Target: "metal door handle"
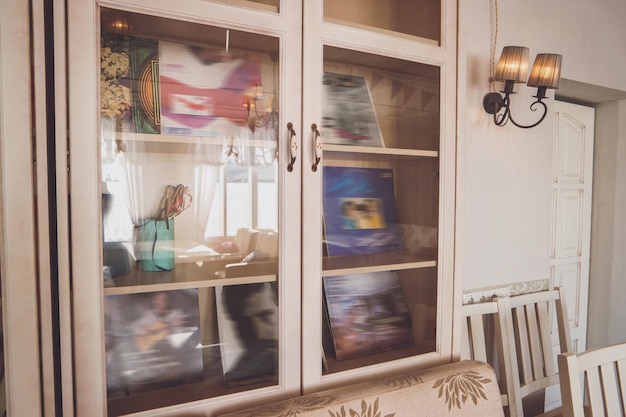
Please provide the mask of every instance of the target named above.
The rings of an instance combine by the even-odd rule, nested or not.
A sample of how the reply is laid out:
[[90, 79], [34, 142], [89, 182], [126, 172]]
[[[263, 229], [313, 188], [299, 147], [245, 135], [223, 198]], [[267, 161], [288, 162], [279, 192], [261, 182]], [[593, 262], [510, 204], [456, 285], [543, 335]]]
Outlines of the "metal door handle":
[[311, 168], [313, 172], [316, 172], [319, 164], [321, 160], [323, 151], [323, 144], [319, 130], [318, 131], [317, 126], [315, 123], [310, 126], [313, 132], [313, 152], [315, 160]]
[[289, 150], [290, 161], [287, 167], [288, 172], [292, 172], [294, 164], [296, 160], [298, 147], [298, 143], [296, 139], [296, 133], [291, 122], [287, 122], [287, 128], [289, 132], [289, 138], [288, 142]]

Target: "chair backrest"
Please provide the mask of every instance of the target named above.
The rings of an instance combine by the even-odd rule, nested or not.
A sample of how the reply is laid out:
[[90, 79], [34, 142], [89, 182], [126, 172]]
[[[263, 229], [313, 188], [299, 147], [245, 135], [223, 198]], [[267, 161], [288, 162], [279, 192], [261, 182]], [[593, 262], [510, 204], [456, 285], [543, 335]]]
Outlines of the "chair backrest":
[[[626, 408], [626, 343], [591, 350], [577, 355], [572, 353], [566, 353], [558, 355], [558, 361], [560, 372], [560, 379], [563, 408], [563, 416], [568, 417], [575, 417], [624, 416]], [[589, 413], [585, 413], [584, 408], [588, 408]], [[585, 403], [582, 398], [586, 398]]]
[[511, 417], [524, 416], [522, 399], [529, 395], [559, 383], [558, 371], [555, 365], [551, 334], [551, 316], [553, 307], [556, 311], [560, 350], [561, 354], [571, 350], [571, 340], [566, 308], [561, 288], [552, 290], [542, 291], [520, 295], [498, 298], [498, 325], [501, 336], [501, 346], [503, 350], [504, 368]]
[[[475, 360], [488, 363], [498, 372], [498, 364], [502, 362], [501, 354], [501, 350], [494, 352], [494, 348], [500, 344], [495, 342], [499, 339], [499, 335], [495, 335], [495, 320], [498, 309], [498, 305], [496, 301], [483, 302], [463, 305], [461, 309], [462, 318], [461, 355], [461, 360]], [[499, 377], [499, 384], [503, 406], [508, 406], [508, 397], [503, 377]]]
[[485, 328], [489, 325], [486, 322], [490, 316], [495, 316], [498, 310], [498, 306], [496, 301], [485, 302], [463, 305], [461, 312], [463, 318], [462, 323], [461, 356], [461, 360], [476, 360], [486, 362], [490, 362], [491, 357], [488, 357], [488, 343], [489, 336]]
[[256, 244], [256, 240], [259, 232], [253, 229], [249, 228], [239, 228], [236, 233], [234, 240], [234, 242], [238, 249], [238, 252], [244, 255], [248, 254], [254, 250]]

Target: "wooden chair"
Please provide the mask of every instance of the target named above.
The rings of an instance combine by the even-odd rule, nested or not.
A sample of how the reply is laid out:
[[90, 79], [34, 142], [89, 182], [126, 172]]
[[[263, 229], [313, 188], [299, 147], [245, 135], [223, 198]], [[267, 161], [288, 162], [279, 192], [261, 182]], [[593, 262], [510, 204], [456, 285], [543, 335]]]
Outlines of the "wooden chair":
[[[512, 417], [524, 417], [523, 399], [533, 394], [540, 394], [541, 401], [546, 388], [560, 383], [552, 347], [550, 314], [552, 306], [556, 311], [560, 350], [561, 353], [570, 352], [571, 340], [566, 308], [561, 288], [557, 289], [507, 297], [498, 297], [498, 325], [501, 336], [500, 340], [504, 359], [503, 365], [506, 382], [510, 415]], [[537, 415], [543, 416], [561, 415], [561, 408]], [[543, 412], [543, 403], [540, 408]], [[526, 415], [532, 415], [527, 411]]]
[[624, 416], [626, 408], [626, 343], [594, 349], [580, 354], [566, 353], [558, 355], [558, 361], [560, 372], [560, 379], [563, 408], [563, 416], [568, 417], [575, 417]]
[[[495, 330], [490, 332], [490, 329], [495, 329], [495, 320], [498, 309], [498, 305], [496, 301], [490, 301], [463, 305], [461, 309], [462, 318], [461, 355], [461, 360], [475, 360], [485, 362], [490, 364], [498, 374], [499, 365], [502, 361], [500, 349], [493, 349], [498, 345], [495, 341], [499, 339], [499, 335], [495, 335]], [[508, 406], [508, 397], [505, 384], [504, 377], [498, 376], [498, 382], [501, 393], [501, 400], [504, 407]]]

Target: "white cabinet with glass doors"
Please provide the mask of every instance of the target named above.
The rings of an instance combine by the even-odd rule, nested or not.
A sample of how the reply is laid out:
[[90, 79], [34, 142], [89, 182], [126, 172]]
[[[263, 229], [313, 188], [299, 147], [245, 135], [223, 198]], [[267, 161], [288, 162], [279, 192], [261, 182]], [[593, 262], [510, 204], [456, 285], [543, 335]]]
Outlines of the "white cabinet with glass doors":
[[455, 8], [436, 1], [367, 2], [321, 1], [116, 1], [68, 1], [68, 104], [71, 267], [64, 278], [72, 288], [64, 300], [73, 308], [72, 349], [63, 349], [63, 360], [73, 360], [73, 401], [76, 416], [181, 415], [195, 408], [210, 415], [397, 370], [452, 360], [454, 169], [454, 36]]

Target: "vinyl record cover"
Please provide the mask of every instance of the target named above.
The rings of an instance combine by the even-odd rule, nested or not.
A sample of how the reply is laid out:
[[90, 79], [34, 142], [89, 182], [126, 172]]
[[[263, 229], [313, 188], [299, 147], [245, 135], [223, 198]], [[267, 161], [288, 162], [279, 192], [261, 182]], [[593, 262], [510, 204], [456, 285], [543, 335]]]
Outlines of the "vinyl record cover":
[[242, 104], [250, 90], [262, 84], [260, 62], [252, 59], [230, 59], [219, 54], [213, 50], [173, 42], [159, 41], [159, 71], [160, 87], [161, 129], [164, 134], [215, 137], [219, 138], [236, 136], [240, 128], [245, 126], [249, 113]]
[[278, 298], [276, 283], [262, 282], [246, 284], [216, 287], [215, 291], [221, 355], [224, 375], [224, 382], [227, 387], [233, 387], [254, 384], [277, 384], [278, 378]]
[[141, 133], [156, 134], [160, 133], [160, 123], [161, 113], [160, 111], [158, 41], [145, 39], [132, 39], [130, 46], [130, 54], [132, 81], [132, 95], [133, 99], [132, 104], [133, 120], [136, 132]]
[[100, 108], [102, 119], [111, 122], [111, 131], [133, 131], [132, 120], [132, 92], [131, 87], [132, 81], [130, 53], [131, 45], [130, 40], [126, 36], [104, 33], [101, 36], [100, 63]]
[[113, 295], [105, 297], [105, 332], [107, 375], [107, 385], [111, 396], [116, 392], [134, 392], [147, 391], [199, 381], [203, 378], [202, 350], [200, 344], [200, 332], [197, 288], [149, 293]]
[[413, 339], [408, 308], [399, 281], [397, 273], [393, 271], [326, 277], [323, 278], [325, 298], [335, 351], [337, 360], [341, 360], [404, 347], [408, 346]]
[[397, 217], [394, 194], [393, 173], [392, 169], [345, 167], [331, 167], [325, 166], [323, 172], [323, 213], [326, 248], [329, 256], [358, 255], [386, 252], [400, 252], [404, 249]]
[[384, 147], [384, 145], [376, 114], [368, 86], [365, 78], [361, 76], [332, 73], [328, 72], [323, 75], [323, 86], [324, 102], [322, 120], [322, 125], [325, 143], [358, 146]]

